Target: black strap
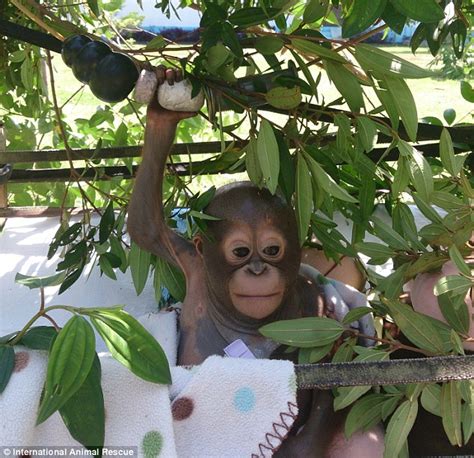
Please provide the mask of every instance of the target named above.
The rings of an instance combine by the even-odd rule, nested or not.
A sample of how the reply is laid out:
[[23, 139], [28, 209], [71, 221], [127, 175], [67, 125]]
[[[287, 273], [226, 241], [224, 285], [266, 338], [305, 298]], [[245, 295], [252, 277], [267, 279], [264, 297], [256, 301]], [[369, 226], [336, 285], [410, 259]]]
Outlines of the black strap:
[[4, 35], [8, 37], [17, 39], [49, 50], [54, 52], [61, 53], [62, 45], [62, 41], [50, 34], [38, 31], [16, 24], [0, 18], [0, 35]]
[[440, 382], [452, 380], [465, 380], [474, 379], [474, 355], [468, 356], [447, 356], [426, 358], [402, 359], [385, 361], [369, 362], [327, 363], [318, 364], [296, 365], [295, 369], [298, 389], [328, 389], [343, 386], [371, 386], [431, 382]]

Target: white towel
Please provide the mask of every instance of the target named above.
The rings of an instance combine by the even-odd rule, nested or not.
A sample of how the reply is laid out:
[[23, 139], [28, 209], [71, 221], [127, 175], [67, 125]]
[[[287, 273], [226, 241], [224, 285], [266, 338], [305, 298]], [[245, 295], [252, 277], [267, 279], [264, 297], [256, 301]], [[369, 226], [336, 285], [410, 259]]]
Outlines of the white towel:
[[175, 394], [172, 404], [176, 445], [179, 457], [214, 457], [218, 458], [231, 457], [269, 457], [277, 449], [292, 427], [298, 411], [296, 403], [296, 381], [293, 364], [289, 361], [227, 358], [212, 355], [187, 378], [181, 374], [182, 390]]
[[[140, 456], [179, 457], [209, 457], [270, 456], [288, 433], [297, 415], [296, 398], [296, 381], [292, 362], [283, 361], [237, 359], [214, 356], [190, 370], [180, 367], [172, 367], [173, 386], [158, 385], [141, 380], [107, 354], [100, 354], [106, 418], [105, 429], [105, 446], [136, 447]], [[39, 426], [35, 426], [36, 415], [47, 366], [47, 352], [27, 349], [19, 346], [15, 347], [18, 370], [13, 373], [8, 385], [0, 398], [0, 444], [7, 446], [67, 447], [80, 445], [70, 435], [57, 412]]]
[[[176, 457], [176, 451], [172, 423], [168, 387], [147, 382], [140, 379], [108, 355], [101, 354], [100, 359], [102, 370], [102, 384], [106, 417], [105, 428], [106, 446], [137, 447], [140, 456], [151, 456], [145, 453], [148, 448], [160, 449], [160, 456], [169, 458]], [[41, 425], [35, 427], [36, 415], [42, 388], [45, 379], [47, 362], [47, 353], [42, 351], [28, 350], [22, 347], [15, 347], [16, 359], [21, 370], [14, 372], [4, 392], [0, 397], [0, 410], [2, 414], [0, 430], [0, 444], [6, 446], [39, 446], [43, 447], [56, 446], [64, 447], [81, 446], [70, 435], [57, 411]]]

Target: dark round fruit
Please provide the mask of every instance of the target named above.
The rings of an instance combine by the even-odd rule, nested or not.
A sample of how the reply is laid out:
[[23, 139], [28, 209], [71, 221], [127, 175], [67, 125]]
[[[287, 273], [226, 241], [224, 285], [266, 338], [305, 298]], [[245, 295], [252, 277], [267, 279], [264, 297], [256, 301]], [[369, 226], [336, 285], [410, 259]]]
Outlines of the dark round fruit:
[[95, 68], [89, 83], [92, 93], [101, 100], [107, 102], [118, 102], [124, 100], [134, 87], [138, 79], [139, 73], [134, 63], [128, 56], [118, 53], [111, 53], [103, 58]]
[[83, 83], [88, 83], [96, 66], [104, 57], [112, 52], [110, 48], [106, 43], [99, 41], [92, 41], [84, 46], [78, 53], [75, 58], [72, 67], [73, 74], [77, 79]]
[[90, 38], [84, 35], [72, 35], [67, 38], [63, 43], [61, 52], [63, 60], [68, 67], [71, 67], [73, 64], [76, 56], [79, 52], [84, 46], [92, 41]]

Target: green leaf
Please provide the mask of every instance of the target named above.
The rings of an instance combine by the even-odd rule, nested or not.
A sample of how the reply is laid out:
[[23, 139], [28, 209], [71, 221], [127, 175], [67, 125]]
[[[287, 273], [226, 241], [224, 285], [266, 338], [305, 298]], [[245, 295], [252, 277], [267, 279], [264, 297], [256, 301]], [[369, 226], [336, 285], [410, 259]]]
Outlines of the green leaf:
[[99, 243], [101, 244], [105, 243], [113, 230], [115, 221], [115, 217], [113, 207], [113, 201], [110, 202], [102, 216], [100, 221], [99, 230]]
[[426, 251], [424, 245], [419, 241], [418, 236], [418, 231], [414, 217], [412, 212], [409, 207], [405, 204], [401, 202], [397, 202], [393, 210], [392, 214], [393, 222], [393, 226], [394, 230], [398, 232], [408, 240], [412, 246], [422, 251]]
[[363, 95], [361, 86], [358, 80], [349, 70], [339, 63], [328, 60], [325, 63], [325, 68], [330, 79], [344, 98], [352, 111], [355, 112], [359, 112], [364, 105]]
[[390, 419], [386, 430], [385, 443], [384, 458], [397, 458], [407, 439], [408, 435], [414, 424], [418, 411], [418, 400], [410, 401], [406, 400], [396, 410]]
[[283, 40], [277, 37], [271, 36], [262, 36], [257, 38], [255, 42], [255, 49], [259, 52], [264, 55], [272, 55], [280, 51], [284, 44]]
[[465, 444], [469, 443], [471, 437], [474, 432], [474, 404], [472, 403], [470, 404], [466, 403], [462, 405], [462, 427], [464, 439]]
[[466, 205], [458, 198], [454, 195], [448, 192], [442, 191], [434, 191], [431, 196], [431, 200], [433, 204], [442, 208], [446, 210], [450, 210], [459, 209]]
[[313, 207], [313, 199], [311, 181], [311, 176], [306, 162], [302, 155], [298, 154], [296, 177], [296, 211], [300, 244], [303, 245], [307, 235]]
[[360, 43], [355, 46], [355, 56], [357, 60], [364, 69], [376, 72], [384, 75], [401, 78], [423, 78], [433, 76], [432, 72], [423, 68], [419, 67], [412, 63], [399, 57], [375, 47], [376, 46]]
[[386, 75], [383, 80], [389, 93], [391, 94], [394, 104], [406, 130], [409, 138], [413, 141], [416, 141], [418, 124], [418, 118], [416, 105], [412, 94], [406, 82], [402, 79]]
[[318, 362], [326, 356], [330, 352], [333, 347], [333, 343], [329, 343], [328, 345], [311, 348], [300, 348], [298, 354], [298, 364], [313, 364]]
[[414, 278], [417, 274], [439, 269], [446, 263], [447, 257], [437, 251], [435, 252], [427, 252], [422, 254], [415, 262], [411, 263], [406, 273], [406, 278]]
[[386, 399], [382, 406], [382, 421], [386, 422], [386, 420], [395, 410], [403, 397], [402, 393], [395, 395], [391, 395], [387, 398]]
[[260, 24], [267, 22], [272, 19], [282, 11], [276, 8], [271, 8], [249, 7], [247, 8], [243, 8], [237, 11], [229, 16], [229, 21], [233, 24], [240, 27], [244, 28]]
[[346, 438], [350, 438], [354, 433], [360, 430], [365, 431], [374, 426], [382, 420], [382, 407], [387, 399], [386, 395], [372, 393], [355, 402], [348, 414], [345, 421], [344, 431]]
[[34, 85], [34, 71], [32, 63], [28, 55], [21, 65], [20, 75], [21, 81], [23, 85], [27, 91], [32, 92], [35, 90]]
[[[426, 202], [424, 198], [420, 197], [417, 193], [413, 192], [412, 197], [421, 213], [434, 223], [441, 225], [444, 232], [446, 230], [443, 225], [443, 220], [434, 208]], [[420, 235], [421, 235], [424, 228], [420, 231]]]
[[147, 251], [140, 248], [137, 244], [132, 241], [128, 259], [132, 277], [133, 282], [137, 295], [140, 295], [143, 290], [148, 278], [149, 274], [151, 257], [151, 253]]
[[343, 326], [344, 325], [349, 325], [354, 322], [356, 322], [361, 318], [366, 315], [373, 312], [373, 309], [370, 307], [363, 306], [361, 307], [356, 307], [349, 311], [345, 316], [342, 321]]
[[378, 261], [382, 261], [381, 264], [382, 264], [395, 255], [395, 251], [388, 247], [379, 243], [369, 242], [361, 242], [354, 244], [357, 251], [362, 253], [365, 255], [375, 259]]
[[260, 328], [259, 330], [261, 334], [277, 342], [300, 348], [307, 348], [324, 346], [332, 343], [340, 337], [344, 330], [343, 326], [335, 320], [324, 317], [311, 317], [280, 321], [271, 323]]
[[39, 350], [49, 350], [53, 341], [57, 336], [58, 333], [54, 327], [48, 326], [37, 326], [29, 329], [24, 335], [18, 343], [19, 345], [23, 345], [29, 348]]
[[459, 175], [462, 165], [457, 162], [454, 154], [454, 150], [452, 142], [451, 137], [447, 129], [443, 128], [440, 139], [440, 158], [443, 165], [453, 177], [457, 177]]
[[157, 35], [151, 40], [146, 44], [146, 49], [150, 49], [157, 50], [163, 48], [167, 45], [167, 41], [161, 35]]
[[40, 403], [37, 419], [37, 424], [42, 423], [67, 402], [71, 397], [82, 385], [90, 371], [95, 355], [95, 337], [92, 327], [83, 317], [76, 315], [66, 323], [58, 334], [51, 348], [49, 357], [43, 398]]
[[419, 151], [412, 149], [412, 155], [408, 163], [408, 170], [411, 181], [413, 185], [420, 195], [420, 196], [424, 201], [429, 202], [434, 189], [433, 177], [430, 165], [424, 157]]
[[467, 101], [473, 103], [474, 103], [474, 90], [471, 85], [468, 81], [462, 81], [460, 85], [460, 89], [462, 97]]
[[450, 292], [455, 295], [465, 295], [468, 291], [473, 285], [471, 280], [462, 276], [458, 275], [449, 275], [439, 279], [434, 288], [434, 294], [437, 296], [441, 295], [445, 293]]
[[393, 30], [398, 34], [402, 35], [405, 24], [407, 20], [406, 16], [402, 14], [395, 9], [390, 2], [388, 2], [381, 16], [384, 22]]
[[386, 305], [396, 324], [407, 338], [418, 347], [436, 354], [444, 354], [444, 349], [443, 342], [438, 331], [429, 318], [425, 315], [414, 311], [410, 306], [394, 301], [387, 301]]
[[379, 282], [378, 287], [384, 294], [387, 298], [393, 300], [398, 298], [402, 291], [403, 286], [406, 282], [406, 273], [410, 266], [410, 264], [406, 263], [397, 268], [397, 269], [388, 276]]
[[353, 2], [349, 10], [347, 15], [344, 19], [342, 27], [342, 37], [347, 38], [360, 33], [367, 29], [375, 20], [379, 18], [385, 8], [387, 1], [385, 0], [359, 0]]
[[353, 352], [354, 354], [353, 348], [356, 343], [356, 338], [351, 338], [346, 341], [341, 345], [339, 347], [336, 351], [332, 359], [333, 363], [343, 362], [347, 362], [352, 360]]
[[156, 264], [156, 268], [158, 268], [160, 273], [161, 281], [164, 287], [166, 287], [172, 296], [178, 301], [184, 301], [186, 293], [186, 283], [184, 275], [180, 269], [160, 258], [158, 258]]
[[14, 367], [15, 363], [15, 355], [13, 347], [8, 345], [0, 345], [0, 395], [4, 391], [8, 383], [13, 372]]
[[292, 88], [280, 87], [276, 87], [270, 90], [265, 94], [265, 98], [268, 103], [273, 106], [277, 108], [290, 110], [298, 107], [301, 102], [302, 98], [301, 94], [301, 90], [299, 86], [295, 86]]
[[[364, 394], [371, 389], [371, 386], [357, 386], [353, 387], [342, 387], [337, 389], [337, 395], [334, 400], [334, 410], [341, 410], [348, 406], [358, 399]], [[371, 349], [356, 357], [354, 361], [366, 362], [371, 361], [381, 361], [389, 359], [389, 353]]]
[[397, 168], [393, 179], [392, 188], [393, 197], [395, 198], [399, 196], [399, 194], [405, 190], [409, 183], [408, 165], [408, 161], [406, 157], [400, 155], [400, 156], [397, 162]]
[[145, 380], [156, 383], [167, 384], [171, 383], [171, 378], [168, 361], [162, 348], [152, 335], [134, 318], [123, 310], [116, 310], [112, 311], [95, 311], [90, 314], [90, 318], [95, 328], [105, 342], [113, 357], [139, 377]]
[[95, 16], [98, 17], [100, 16], [100, 10], [98, 2], [98, 0], [87, 0], [87, 5], [88, 3], [89, 7]]
[[424, 23], [434, 23], [444, 19], [444, 14], [443, 10], [439, 5], [436, 0], [390, 0], [395, 9], [409, 18]]
[[89, 449], [95, 449], [104, 446], [105, 424], [105, 415], [104, 402], [101, 384], [101, 370], [100, 361], [96, 354], [89, 373], [81, 386], [59, 410], [59, 412], [68, 430], [73, 438]]
[[119, 267], [122, 272], [125, 272], [128, 266], [128, 263], [126, 254], [121, 242], [117, 237], [113, 236], [111, 236], [109, 240], [110, 242], [110, 252], [115, 255], [119, 260], [120, 258], [120, 263]]
[[443, 384], [441, 390], [440, 402], [441, 410], [442, 424], [450, 442], [454, 446], [461, 446], [463, 442], [462, 441], [461, 416], [461, 397], [458, 383], [455, 381], [451, 381]]
[[291, 43], [294, 48], [304, 54], [308, 54], [312, 56], [319, 57], [325, 59], [330, 59], [342, 63], [348, 63], [345, 59], [336, 52], [323, 46], [307, 40], [296, 38], [291, 40]]
[[275, 194], [278, 184], [278, 180], [280, 168], [279, 152], [276, 138], [272, 127], [267, 120], [262, 120], [257, 139], [257, 153], [258, 159], [266, 186], [272, 194]]
[[40, 288], [44, 288], [50, 286], [56, 286], [61, 284], [65, 278], [66, 275], [65, 272], [60, 272], [60, 273], [49, 276], [38, 277], [34, 276], [29, 276], [17, 273], [15, 277], [15, 282], [20, 284], [26, 286], [31, 289]]
[[245, 159], [247, 173], [251, 182], [260, 188], [263, 186], [263, 174], [258, 160], [256, 139], [253, 137], [251, 137], [248, 144], [246, 148], [246, 154]]
[[371, 219], [374, 225], [374, 231], [375, 235], [385, 242], [392, 248], [396, 250], [403, 250], [410, 251], [411, 248], [407, 241], [402, 237], [387, 224], [377, 216], [373, 215]]
[[107, 255], [109, 255], [112, 253], [105, 253], [105, 254], [99, 257], [99, 265], [102, 272], [108, 277], [114, 280], [118, 279], [117, 278], [113, 268]]
[[325, 16], [328, 10], [329, 0], [311, 0], [306, 3], [305, 9], [303, 15], [303, 21], [309, 24], [317, 21]]
[[208, 67], [211, 72], [216, 72], [221, 66], [225, 64], [227, 60], [230, 55], [229, 49], [220, 42], [215, 45], [209, 48], [206, 54], [206, 63]]
[[308, 154], [305, 154], [305, 158], [310, 168], [311, 172], [313, 178], [316, 182], [319, 187], [326, 190], [330, 194], [334, 197], [339, 199], [345, 201], [353, 203], [357, 203], [357, 200], [349, 194], [346, 190], [339, 186], [329, 174]]
[[218, 221], [221, 219], [216, 217], [215, 217], [202, 212], [201, 212], [194, 210], [190, 210], [188, 214], [194, 218], [206, 220], [211, 221]]
[[460, 272], [461, 273], [467, 276], [471, 276], [471, 270], [470, 268], [464, 260], [464, 259], [458, 248], [454, 245], [452, 245], [449, 249], [449, 254], [450, 258], [456, 266]]
[[356, 121], [357, 125], [358, 138], [365, 151], [368, 153], [374, 148], [377, 142], [377, 127], [376, 123], [371, 120], [367, 117], [363, 116], [359, 116]]
[[420, 398], [422, 407], [427, 411], [437, 416], [441, 416], [440, 398], [441, 396], [441, 386], [434, 384], [428, 384], [423, 390]]
[[456, 117], [456, 112], [454, 109], [450, 108], [446, 109], [445, 109], [443, 113], [443, 116], [448, 125], [451, 125], [454, 121]]

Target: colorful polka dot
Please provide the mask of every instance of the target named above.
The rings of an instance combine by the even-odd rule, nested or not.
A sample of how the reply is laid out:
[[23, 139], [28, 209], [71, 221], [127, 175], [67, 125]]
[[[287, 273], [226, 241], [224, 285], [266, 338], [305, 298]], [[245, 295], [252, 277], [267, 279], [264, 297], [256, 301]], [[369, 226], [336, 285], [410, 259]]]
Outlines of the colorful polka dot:
[[254, 408], [256, 400], [255, 393], [250, 387], [244, 387], [239, 389], [235, 392], [234, 399], [234, 405], [237, 410], [241, 412], [250, 412]]
[[29, 362], [29, 355], [27, 352], [21, 351], [16, 353], [15, 354], [15, 359], [14, 372], [19, 372], [26, 368]]
[[157, 431], [149, 431], [144, 435], [142, 442], [142, 448], [145, 458], [154, 458], [158, 457], [162, 449], [163, 445], [163, 438], [161, 434]]
[[175, 400], [172, 405], [172, 411], [173, 419], [179, 421], [186, 419], [191, 416], [194, 409], [194, 403], [192, 399], [187, 397], [183, 397]]

